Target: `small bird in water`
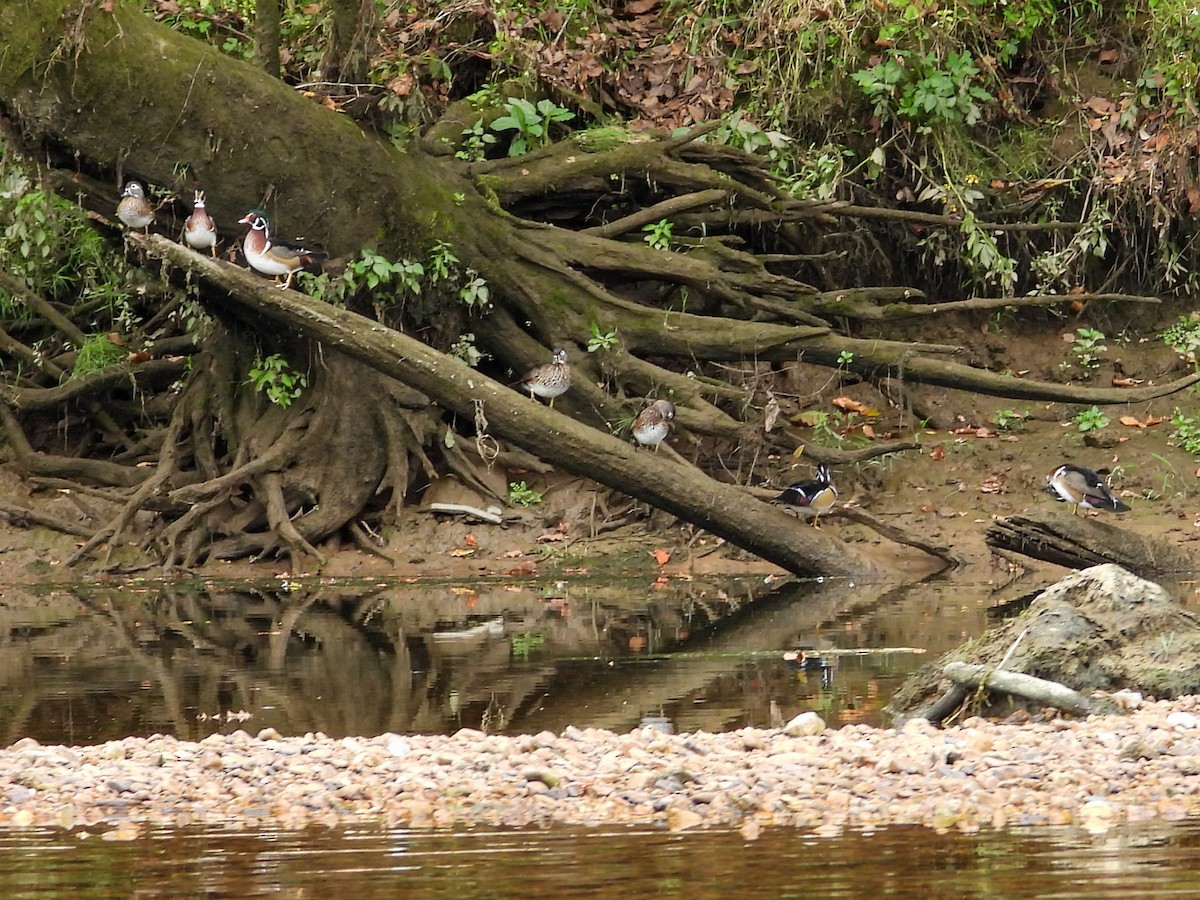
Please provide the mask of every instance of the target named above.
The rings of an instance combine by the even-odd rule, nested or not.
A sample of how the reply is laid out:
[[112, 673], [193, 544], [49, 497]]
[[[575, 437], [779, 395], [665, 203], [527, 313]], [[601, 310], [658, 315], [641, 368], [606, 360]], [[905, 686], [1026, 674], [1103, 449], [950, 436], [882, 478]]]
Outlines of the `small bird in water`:
[[187, 244], [194, 249], [198, 250], [209, 249], [212, 256], [216, 256], [217, 235], [214, 221], [206, 210], [204, 191], [197, 189], [194, 194], [194, 207], [193, 212], [184, 223], [184, 237]]
[[669, 434], [675, 414], [675, 405], [669, 401], [660, 399], [655, 401], [642, 410], [632, 423], [631, 432], [636, 441], [643, 446], [653, 447], [655, 452]]
[[[290, 288], [293, 278], [298, 271], [324, 258], [326, 254], [296, 243], [284, 241], [272, 241], [269, 231], [269, 223], [265, 212], [252, 210], [238, 222], [251, 226], [243, 241], [243, 252], [252, 269], [275, 278], [277, 286], [286, 289]], [[285, 280], [281, 284], [279, 279], [285, 276]]]
[[129, 181], [126, 185], [116, 211], [118, 218], [128, 227], [132, 229], [143, 229], [147, 231], [155, 219], [154, 211], [147, 199], [142, 185], [136, 181]]
[[534, 397], [549, 398], [549, 406], [553, 408], [555, 398], [565, 393], [571, 385], [571, 370], [568, 364], [565, 349], [559, 348], [553, 352], [552, 362], [533, 367], [518, 383]]
[[1128, 511], [1130, 507], [1113, 495], [1096, 470], [1069, 464], [1063, 464], [1046, 477], [1046, 489], [1058, 500], [1072, 504], [1072, 515], [1076, 514], [1079, 507], [1095, 510]]
[[816, 479], [795, 482], [771, 501], [794, 507], [805, 517], [812, 517], [814, 527], [819, 527], [817, 520], [821, 514], [828, 512], [835, 504], [837, 497], [837, 490], [833, 484], [830, 472], [826, 464], [822, 463], [818, 465]]

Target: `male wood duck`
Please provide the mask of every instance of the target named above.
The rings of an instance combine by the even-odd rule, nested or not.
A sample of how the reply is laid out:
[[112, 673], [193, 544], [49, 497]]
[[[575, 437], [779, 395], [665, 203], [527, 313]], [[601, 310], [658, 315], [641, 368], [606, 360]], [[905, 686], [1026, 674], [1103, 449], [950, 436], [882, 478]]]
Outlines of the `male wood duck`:
[[796, 482], [779, 494], [772, 502], [785, 504], [796, 508], [803, 517], [812, 517], [814, 527], [818, 527], [817, 522], [818, 517], [833, 508], [837, 498], [837, 490], [833, 484], [830, 472], [826, 464], [818, 464], [816, 479]]
[[1072, 504], [1072, 515], [1076, 514], [1079, 507], [1095, 510], [1127, 511], [1131, 508], [1113, 494], [1095, 470], [1070, 464], [1063, 464], [1046, 477], [1046, 488], [1058, 500]]
[[572, 373], [568, 364], [565, 349], [558, 348], [553, 352], [552, 362], [533, 367], [518, 383], [534, 397], [548, 398], [551, 409], [555, 398], [565, 393], [570, 388]]
[[669, 401], [660, 399], [655, 401], [640, 412], [633, 422], [631, 430], [634, 438], [640, 445], [653, 447], [655, 452], [668, 435], [675, 415], [675, 406]]
[[208, 213], [205, 207], [204, 191], [196, 190], [194, 194], [194, 210], [184, 223], [184, 237], [187, 244], [194, 249], [198, 250], [209, 249], [212, 256], [216, 256], [217, 235], [214, 221]]
[[[296, 272], [324, 258], [324, 253], [295, 243], [271, 240], [267, 215], [262, 211], [252, 210], [238, 222], [251, 226], [243, 241], [243, 252], [251, 268], [263, 274], [275, 277], [276, 285], [284, 289], [289, 289]], [[280, 283], [281, 276], [285, 280]]]
[[147, 231], [150, 224], [154, 222], [155, 214], [153, 209], [146, 197], [142, 185], [136, 181], [129, 181], [124, 189], [116, 211], [119, 219], [128, 227], [132, 229], [143, 229]]

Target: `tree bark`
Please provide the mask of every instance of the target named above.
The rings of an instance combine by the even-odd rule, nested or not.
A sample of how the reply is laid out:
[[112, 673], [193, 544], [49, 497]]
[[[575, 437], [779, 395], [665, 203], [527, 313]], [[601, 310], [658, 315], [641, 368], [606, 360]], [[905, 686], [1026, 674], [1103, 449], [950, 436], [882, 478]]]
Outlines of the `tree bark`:
[[994, 521], [987, 530], [986, 542], [991, 546], [1071, 568], [1080, 569], [1108, 562], [1115, 563], [1145, 578], [1195, 571], [1197, 563], [1193, 556], [1171, 545], [1143, 537], [1124, 528], [1090, 517], [1057, 513], [1038, 516], [1012, 516]]
[[246, 270], [204, 257], [156, 234], [144, 240], [151, 251], [223, 288], [228, 301], [299, 330], [331, 352], [343, 353], [428, 395], [440, 405], [474, 421], [482, 414], [488, 432], [535, 454], [572, 473], [591, 478], [643, 500], [695, 524], [797, 574], [862, 576], [874, 570], [870, 561], [842, 543], [811, 528], [798, 527], [795, 520], [777, 508], [757, 500], [738, 487], [709, 479], [697, 469], [677, 464], [583, 424], [487, 377], [459, 360], [374, 321], [292, 291], [281, 291]]

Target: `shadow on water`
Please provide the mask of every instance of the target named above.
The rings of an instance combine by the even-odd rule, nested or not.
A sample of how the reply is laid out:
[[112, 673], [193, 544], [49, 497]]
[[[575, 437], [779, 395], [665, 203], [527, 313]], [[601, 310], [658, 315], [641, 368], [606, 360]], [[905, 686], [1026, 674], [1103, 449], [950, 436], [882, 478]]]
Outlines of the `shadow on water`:
[[[966, 598], [962, 586], [951, 582], [896, 586], [836, 581], [771, 583], [770, 579], [594, 580], [580, 577], [564, 581], [395, 582], [129, 582], [7, 591], [0, 613], [0, 738], [8, 744], [27, 735], [45, 743], [85, 743], [164, 732], [191, 741], [219, 731], [274, 729], [285, 735], [319, 731], [333, 737], [395, 733], [441, 733], [469, 727], [496, 733], [560, 731], [568, 725], [626, 730], [648, 722], [682, 731], [769, 727], [811, 708], [835, 725], [858, 721], [880, 725], [880, 710], [902, 678], [925, 660], [985, 628], [987, 597]], [[784, 659], [785, 650], [809, 648], [805, 664]]]

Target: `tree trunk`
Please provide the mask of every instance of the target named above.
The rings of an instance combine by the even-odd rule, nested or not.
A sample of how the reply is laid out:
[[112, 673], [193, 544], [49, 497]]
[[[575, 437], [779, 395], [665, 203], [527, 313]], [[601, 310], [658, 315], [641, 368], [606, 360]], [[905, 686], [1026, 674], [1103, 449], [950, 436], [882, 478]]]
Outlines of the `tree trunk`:
[[1165, 575], [1195, 571], [1196, 559], [1177, 547], [1143, 537], [1117, 525], [1084, 516], [1056, 513], [1039, 516], [1012, 516], [994, 521], [988, 528], [985, 539], [989, 545], [1067, 567], [1081, 569], [1108, 562], [1115, 563], [1140, 576], [1149, 579]]
[[593, 479], [655, 505], [799, 574], [863, 576], [873, 570], [871, 563], [851, 548], [816, 530], [798, 525], [794, 518], [737, 487], [712, 480], [693, 467], [684, 466], [585, 425], [483, 375], [479, 371], [416, 340], [356, 314], [290, 291], [282, 291], [245, 270], [207, 258], [154, 234], [146, 241], [151, 251], [221, 287], [228, 299], [298, 330], [332, 352], [344, 353], [426, 394], [442, 406], [476, 422], [483, 421], [488, 433], [530, 451], [566, 470]]

